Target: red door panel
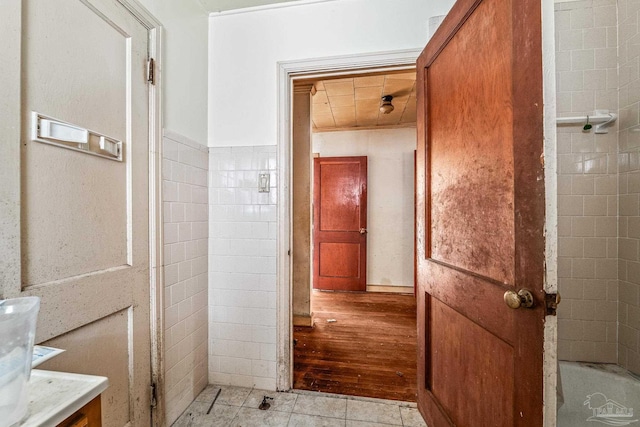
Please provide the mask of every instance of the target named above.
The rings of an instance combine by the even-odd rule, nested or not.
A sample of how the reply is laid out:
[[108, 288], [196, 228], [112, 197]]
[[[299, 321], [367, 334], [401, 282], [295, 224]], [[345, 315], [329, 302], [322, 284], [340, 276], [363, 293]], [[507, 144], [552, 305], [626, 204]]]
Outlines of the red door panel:
[[[544, 184], [541, 158], [543, 145], [542, 82], [540, 3], [528, 0], [458, 0], [417, 61], [418, 123], [417, 179], [417, 290], [419, 355], [418, 406], [430, 427], [453, 426], [542, 426], [543, 358], [543, 330], [545, 313], [544, 274]], [[534, 299], [534, 307], [511, 309], [504, 302], [505, 291], [530, 290]]]
[[357, 291], [366, 291], [366, 230], [367, 157], [326, 157], [314, 159], [314, 274], [313, 285], [315, 289]]
[[319, 257], [321, 261], [319, 263], [319, 276], [326, 277], [332, 276], [345, 278], [356, 277], [360, 277], [360, 243], [337, 243], [323, 242], [319, 244]]

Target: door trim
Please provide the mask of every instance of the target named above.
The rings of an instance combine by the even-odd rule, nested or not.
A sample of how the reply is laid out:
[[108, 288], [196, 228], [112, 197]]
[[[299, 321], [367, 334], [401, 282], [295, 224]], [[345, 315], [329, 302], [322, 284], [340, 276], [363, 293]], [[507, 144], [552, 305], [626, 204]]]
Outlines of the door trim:
[[[20, 188], [21, 152], [20, 148], [21, 134], [21, 70], [22, 1], [10, 0], [0, 5], [3, 23], [0, 27], [0, 36], [5, 42], [0, 50], [1, 57], [9, 59], [0, 63], [0, 73], [3, 77], [3, 83], [0, 87], [0, 114], [4, 118], [0, 123], [0, 158], [5, 159], [0, 170], [0, 179], [6, 185], [0, 186], [0, 199], [10, 202], [0, 204], [0, 289], [0, 298], [18, 297], [21, 291], [21, 238], [20, 233], [21, 201]], [[161, 67], [162, 37], [162, 25], [138, 0], [118, 0], [148, 31], [148, 56], [154, 58], [157, 65], [155, 85], [149, 85], [149, 206], [150, 314], [151, 358], [150, 380], [157, 384], [157, 406], [151, 412], [153, 426], [164, 425], [164, 365], [163, 361], [164, 315], [162, 261], [163, 257], [162, 212], [162, 105], [161, 101], [162, 85]], [[90, 1], [80, 0], [89, 5]]]
[[277, 390], [286, 391], [292, 389], [293, 379], [293, 348], [291, 344], [293, 339], [292, 318], [292, 265], [289, 251], [292, 246], [292, 148], [292, 126], [293, 88], [294, 81], [339, 75], [360, 74], [376, 71], [390, 71], [414, 69], [416, 60], [421, 52], [419, 49], [412, 49], [356, 55], [319, 58], [296, 61], [278, 62], [278, 117], [277, 156], [278, 172], [277, 263], [276, 279], [277, 288], [276, 317], [277, 315], [276, 384]]
[[[556, 80], [555, 29], [555, 4], [553, 0], [541, 0], [542, 28], [542, 69], [544, 113], [543, 121], [544, 151], [545, 209], [546, 212], [544, 227], [545, 237], [545, 258], [544, 289], [547, 294], [553, 294], [558, 293], [558, 239], [557, 168]], [[557, 390], [559, 373], [557, 351], [558, 318], [554, 315], [546, 315], [544, 327], [543, 386], [543, 418], [545, 426], [556, 426], [557, 412], [558, 399]]]
[[162, 172], [162, 140], [163, 134], [162, 111], [162, 89], [163, 85], [162, 72], [162, 38], [163, 28], [161, 23], [140, 3], [136, 0], [118, 0], [148, 31], [149, 35], [148, 52], [148, 57], [154, 59], [155, 65], [154, 75], [156, 84], [148, 84], [149, 93], [149, 227], [150, 316], [151, 362], [150, 382], [155, 385], [156, 405], [151, 407], [151, 425], [159, 427], [165, 425], [164, 360], [164, 308], [163, 245]]

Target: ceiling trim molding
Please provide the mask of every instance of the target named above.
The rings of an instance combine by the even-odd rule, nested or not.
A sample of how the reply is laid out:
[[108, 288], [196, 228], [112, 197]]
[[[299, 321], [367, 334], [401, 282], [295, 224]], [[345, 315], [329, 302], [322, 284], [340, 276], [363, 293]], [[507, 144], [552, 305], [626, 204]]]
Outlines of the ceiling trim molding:
[[336, 0], [298, 0], [296, 1], [288, 1], [280, 3], [276, 3], [229, 10], [213, 12], [208, 13], [210, 17], [217, 17], [258, 12], [268, 10], [302, 6], [319, 3], [331, 2]]
[[310, 78], [371, 72], [414, 69], [417, 58], [421, 52], [421, 48], [394, 51], [279, 62], [277, 63], [278, 77], [277, 98], [277, 173], [278, 193], [276, 273], [276, 343], [276, 390], [287, 391], [292, 388], [293, 372], [292, 331], [291, 323], [292, 309], [291, 258], [289, 254], [292, 246], [291, 233], [292, 197], [291, 193], [292, 171], [291, 146], [292, 142], [292, 98], [294, 82]]

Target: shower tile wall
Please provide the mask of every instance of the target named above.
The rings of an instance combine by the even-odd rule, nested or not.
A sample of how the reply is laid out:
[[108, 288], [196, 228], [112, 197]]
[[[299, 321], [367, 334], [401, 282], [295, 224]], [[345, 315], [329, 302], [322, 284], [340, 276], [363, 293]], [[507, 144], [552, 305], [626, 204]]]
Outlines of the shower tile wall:
[[639, 113], [640, 105], [640, 49], [639, 16], [640, 4], [633, 0], [619, 0], [619, 26], [620, 98], [619, 184], [620, 194], [619, 241], [619, 276], [620, 282], [619, 319], [619, 363], [626, 368], [640, 375], [640, 264], [639, 260], [640, 232], [640, 210], [639, 206], [640, 182], [639, 157], [640, 141]]
[[[582, 125], [558, 126], [559, 289], [563, 299], [558, 311], [559, 321], [558, 355], [560, 359], [599, 362], [617, 362], [617, 301], [618, 297], [617, 270], [617, 216], [618, 212], [617, 157], [617, 124], [604, 135], [582, 132]], [[556, 3], [557, 110], [560, 116], [586, 115], [598, 109], [618, 110], [617, 47], [616, 0], [587, 0]]]
[[208, 334], [207, 311], [208, 279], [207, 275], [208, 257], [208, 193], [207, 186], [208, 148], [174, 133], [165, 132], [163, 143], [163, 190], [164, 246], [165, 355], [166, 424], [170, 426], [207, 385], [207, 338]]
[[[276, 167], [276, 146], [256, 146], [252, 147], [236, 147], [210, 148], [210, 254], [209, 275], [210, 287], [209, 304], [210, 308], [209, 381], [214, 383], [275, 390], [276, 380]], [[270, 173], [270, 193], [258, 193], [258, 175], [262, 172]]]

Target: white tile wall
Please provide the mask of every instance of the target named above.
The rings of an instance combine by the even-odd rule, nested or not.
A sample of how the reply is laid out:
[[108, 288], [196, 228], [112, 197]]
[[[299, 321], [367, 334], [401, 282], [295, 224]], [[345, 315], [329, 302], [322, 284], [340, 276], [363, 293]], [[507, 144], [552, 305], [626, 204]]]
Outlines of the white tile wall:
[[619, 176], [620, 200], [619, 233], [619, 277], [620, 281], [618, 318], [619, 324], [619, 363], [626, 368], [640, 375], [640, 153], [640, 45], [638, 41], [640, 37], [639, 20], [640, 9], [637, 1], [620, 0], [618, 4], [620, 21], [619, 30], [620, 129]]
[[[618, 213], [617, 156], [617, 124], [605, 135], [597, 135], [592, 131], [584, 134], [580, 126], [558, 126], [559, 290], [563, 299], [558, 311], [559, 321], [558, 355], [561, 359], [617, 363], [617, 327], [618, 279], [617, 217]], [[572, 116], [589, 114], [596, 109], [618, 110], [616, 15], [617, 11], [615, 0], [583, 0], [556, 4], [557, 111], [559, 115]]]
[[208, 362], [208, 319], [207, 303], [208, 297], [208, 170], [208, 148], [179, 135], [165, 131], [163, 142], [163, 181], [165, 328], [165, 379], [166, 417], [167, 425], [171, 425], [205, 387], [208, 382]]
[[[209, 381], [215, 383], [275, 390], [276, 378], [276, 146], [257, 146], [248, 147], [210, 148], [209, 179], [210, 226], [209, 257]], [[270, 193], [258, 193], [258, 175], [261, 171], [270, 173]]]
[[607, 137], [592, 137], [576, 132], [558, 130], [560, 175], [559, 192], [560, 263], [561, 269], [560, 289], [565, 298], [559, 309], [559, 356], [566, 359], [602, 362], [613, 361], [636, 373], [640, 373], [640, 131], [640, 47], [639, 8], [637, 0], [589, 0], [556, 4], [556, 27], [558, 39], [558, 105], [560, 113], [574, 113], [581, 106], [613, 109], [616, 101], [620, 119]]

